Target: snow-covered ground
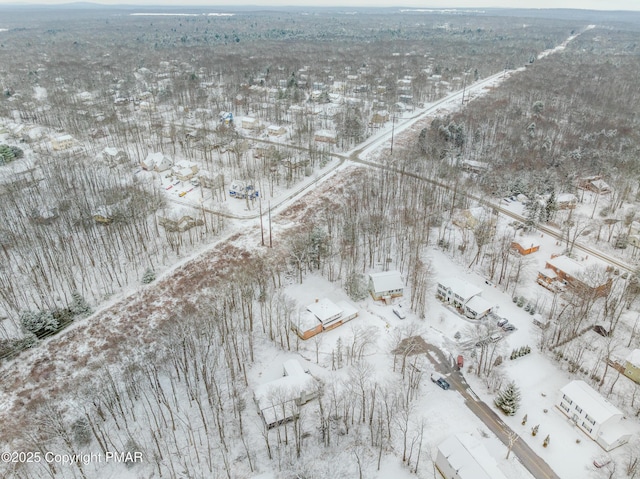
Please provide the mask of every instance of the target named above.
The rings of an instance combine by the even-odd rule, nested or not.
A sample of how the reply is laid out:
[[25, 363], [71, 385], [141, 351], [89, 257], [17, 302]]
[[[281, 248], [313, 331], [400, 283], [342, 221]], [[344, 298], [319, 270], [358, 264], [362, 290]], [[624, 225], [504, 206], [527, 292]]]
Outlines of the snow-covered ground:
[[[537, 346], [540, 329], [533, 324], [531, 315], [513, 303], [509, 295], [486, 283], [484, 278], [455, 263], [448, 256], [437, 250], [432, 250], [428, 255], [434, 270], [434, 278], [455, 276], [481, 288], [483, 297], [499, 307], [498, 312], [518, 329], [506, 334], [499, 347], [500, 353], [506, 356], [501, 373], [504, 377], [504, 383], [513, 379], [520, 389], [522, 396], [521, 407], [515, 416], [507, 417], [494, 408], [508, 425], [546, 462], [564, 479], [578, 479], [586, 477], [598, 477], [592, 461], [605, 452], [593, 441], [575, 427], [555, 406], [561, 388], [574, 379], [585, 379], [565, 371], [548, 355], [539, 352]], [[410, 313], [407, 319], [401, 320], [394, 315], [390, 306], [375, 302], [370, 297], [358, 303], [359, 316], [342, 327], [321, 334], [319, 338], [319, 365], [317, 365], [314, 339], [299, 342], [300, 354], [312, 372], [326, 378], [341, 373], [332, 371], [329, 358], [339, 338], [347, 345], [356, 330], [365, 329], [375, 340], [368, 350], [366, 360], [373, 364], [379, 380], [384, 381], [385, 375], [392, 376], [390, 361], [390, 344], [399, 332], [413, 330], [429, 343], [438, 345], [453, 357], [463, 353], [465, 360], [465, 376], [476, 394], [487, 404], [492, 405], [497, 392], [488, 388], [486, 381], [469, 372], [474, 365], [473, 353], [466, 344], [465, 333], [473, 322], [461, 316], [438, 301], [433, 292], [428, 299], [430, 304], [428, 317], [423, 322]], [[425, 373], [423, 381], [421, 396], [415, 405], [427, 422], [429, 430], [429, 445], [434, 456], [438, 444], [454, 433], [470, 432], [481, 440], [509, 478], [531, 477], [513, 455], [506, 461], [507, 449], [465, 405], [461, 396], [452, 390], [444, 391], [432, 384]], [[318, 276], [308, 276], [302, 284], [291, 284], [285, 292], [296, 301], [301, 308], [319, 298], [328, 297], [334, 300], [345, 300], [345, 294], [338, 285], [330, 283]], [[276, 353], [252, 371], [253, 381], [268, 380], [270, 365], [279, 362]], [[547, 291], [535, 283], [534, 278], [529, 277], [521, 292], [531, 298], [543, 297]], [[526, 344], [533, 349], [530, 354], [512, 361], [508, 359], [511, 351]], [[625, 458], [627, 445], [614, 450], [611, 454], [621, 468]], [[640, 431], [639, 422], [628, 414], [627, 425], [637, 436]], [[539, 424], [538, 436], [531, 436], [531, 427]], [[602, 338], [594, 333], [587, 333], [593, 343]], [[541, 444], [548, 434], [551, 443], [546, 448]], [[455, 332], [461, 332], [462, 339], [454, 339]], [[526, 425], [520, 423], [526, 414], [528, 418]], [[620, 381], [632, 382], [623, 377]], [[381, 474], [374, 477], [389, 477]]]
[[[500, 348], [507, 356], [512, 349], [525, 345], [531, 346], [533, 353], [513, 361], [506, 360], [502, 366], [504, 377], [515, 380], [522, 393], [522, 403], [517, 416], [502, 419], [564, 479], [584, 478], [595, 474], [591, 461], [603, 452], [594, 442], [573, 427], [554, 406], [559, 389], [574, 377], [562, 369], [559, 364], [537, 350], [539, 330], [532, 322], [532, 316], [511, 301], [512, 294], [487, 283], [487, 279], [459, 263], [459, 257], [431, 248], [426, 255], [433, 268], [434, 282], [440, 277], [457, 276], [483, 289], [482, 296], [499, 307], [498, 314], [507, 318], [517, 329], [500, 341]], [[464, 345], [468, 328], [472, 323], [438, 301], [433, 289], [427, 296], [429, 304], [427, 318], [423, 321], [411, 314], [403, 321], [393, 314], [392, 307], [374, 302], [370, 297], [358, 303], [359, 316], [346, 325], [322, 334], [316, 339], [297, 342], [298, 352], [283, 352], [270, 345], [258, 345], [259, 359], [248, 372], [248, 381], [251, 386], [275, 379], [282, 374], [277, 366], [289, 358], [296, 357], [315, 375], [328, 381], [345, 377], [345, 370], [332, 370], [331, 352], [335, 350], [339, 338], [347, 344], [356, 331], [365, 331], [372, 338], [363, 357], [374, 366], [376, 380], [381, 382], [392, 381], [394, 376], [392, 346], [396, 337], [411, 332], [422, 335], [428, 343], [437, 345], [453, 356], [462, 353], [465, 357], [465, 370], [474, 364], [471, 349]], [[508, 478], [531, 478], [513, 453], [507, 461], [507, 449], [465, 405], [461, 396], [452, 390], [445, 391], [432, 384], [428, 373], [434, 368], [425, 360], [420, 396], [414, 404], [428, 427], [428, 448], [433, 459], [438, 444], [454, 433], [469, 432], [479, 439], [497, 461]], [[534, 232], [529, 235], [541, 244], [540, 251], [531, 255], [517, 292], [542, 309], [549, 306], [552, 294], [535, 283], [536, 270], [542, 268], [551, 255], [561, 253], [565, 247], [550, 236]], [[317, 298], [328, 297], [335, 301], [348, 299], [340, 284], [330, 283], [317, 275], [310, 275], [300, 284], [290, 284], [284, 291], [302, 308]], [[321, 175], [337, 168], [338, 159], [306, 178], [289, 191], [280, 188], [270, 197], [263, 197], [284, 208], [296, 201], [295, 194], [308, 186]], [[389, 141], [391, 130], [398, 134], [413, 124], [409, 121], [403, 122], [402, 118], [394, 125], [388, 125], [366, 143], [366, 147], [360, 154], [362, 158], [371, 159], [375, 151]], [[166, 193], [169, 199], [183, 205], [207, 207], [207, 198], [196, 188], [180, 198], [184, 185], [176, 185]], [[381, 469], [368, 477], [393, 478], [415, 477], [391, 455], [385, 457]], [[238, 237], [237, 243], [248, 248], [255, 247], [257, 219], [247, 223], [234, 223], [228, 228], [234, 233], [251, 229], [254, 233]], [[238, 217], [256, 216], [257, 204], [247, 206], [245, 201], [227, 199], [224, 210]], [[496, 392], [487, 389], [486, 382], [467, 372], [465, 376], [477, 395], [491, 405]], [[515, 213], [522, 214], [523, 204], [512, 201], [507, 207]], [[446, 104], [439, 105], [440, 111], [455, 107], [459, 98], [455, 96]], [[592, 206], [585, 202], [575, 212], [588, 215]], [[530, 436], [530, 427], [540, 423], [540, 431], [537, 437]], [[612, 454], [622, 465], [624, 447]], [[195, 259], [198, 251], [182, 261], [174, 270]], [[634, 417], [627, 420], [637, 434], [640, 429]], [[263, 473], [252, 477], [271, 479], [277, 476], [273, 473]], [[547, 448], [542, 448], [542, 439], [548, 434], [552, 440]], [[509, 219], [502, 218], [497, 228], [506, 230]], [[585, 263], [597, 260], [583, 256], [577, 258]], [[524, 427], [520, 423], [526, 413], [529, 420]], [[594, 362], [595, 351], [584, 360]], [[591, 339], [594, 343], [602, 339], [594, 334]], [[158, 179], [142, 172], [152, 182]], [[462, 336], [459, 341], [454, 337], [458, 331]], [[313, 411], [313, 403], [304, 407]]]

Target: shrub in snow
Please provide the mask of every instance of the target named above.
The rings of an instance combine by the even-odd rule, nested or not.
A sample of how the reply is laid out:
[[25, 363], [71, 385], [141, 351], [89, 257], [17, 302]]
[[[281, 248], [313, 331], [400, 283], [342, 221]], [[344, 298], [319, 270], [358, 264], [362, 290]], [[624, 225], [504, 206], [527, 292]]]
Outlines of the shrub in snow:
[[91, 431], [90, 426], [86, 418], [82, 417], [75, 421], [73, 423], [71, 427], [73, 433], [73, 437], [77, 445], [82, 446], [86, 446], [91, 443], [92, 435]]
[[550, 441], [550, 437], [548, 434], [547, 437], [544, 439], [543, 446], [544, 447], [546, 448], [548, 445]]
[[31, 333], [27, 333], [26, 335], [20, 338], [0, 339], [0, 358], [5, 358], [10, 356], [21, 351], [32, 347], [36, 344], [37, 340], [36, 336]]
[[537, 425], [532, 428], [532, 436], [536, 436], [538, 432], [539, 428], [539, 425]]
[[522, 420], [521, 424], [524, 426], [526, 424], [528, 417], [528, 416], [526, 413]]
[[156, 275], [154, 271], [150, 268], [148, 268], [145, 272], [142, 279], [142, 283], [144, 284], [148, 284], [152, 282], [156, 279]]
[[56, 332], [59, 326], [59, 322], [50, 311], [40, 311], [36, 312], [28, 311], [23, 311], [20, 315], [20, 320], [21, 326], [24, 332], [31, 333], [39, 337]]
[[503, 390], [499, 391], [494, 403], [499, 408], [507, 415], [512, 416], [517, 412], [520, 404], [520, 392], [514, 381], [510, 381]]
[[528, 346], [522, 346], [522, 347], [512, 350], [512, 352], [509, 359], [513, 360], [520, 357], [528, 354], [531, 352], [531, 348]]
[[21, 338], [14, 340], [14, 349], [17, 351], [28, 349], [36, 345], [37, 339], [34, 334], [29, 333]]
[[89, 305], [80, 293], [75, 290], [72, 294], [72, 302], [69, 308], [73, 316], [84, 317], [89, 316], [92, 312], [92, 311]]

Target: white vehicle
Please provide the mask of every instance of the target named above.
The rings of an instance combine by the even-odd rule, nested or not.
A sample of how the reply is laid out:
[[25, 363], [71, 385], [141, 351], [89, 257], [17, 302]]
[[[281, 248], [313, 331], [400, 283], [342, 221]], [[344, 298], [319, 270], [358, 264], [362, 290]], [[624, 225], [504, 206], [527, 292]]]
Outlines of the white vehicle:
[[393, 308], [393, 313], [400, 319], [405, 319], [406, 317], [406, 315], [403, 310], [401, 306], [396, 306], [398, 307]]

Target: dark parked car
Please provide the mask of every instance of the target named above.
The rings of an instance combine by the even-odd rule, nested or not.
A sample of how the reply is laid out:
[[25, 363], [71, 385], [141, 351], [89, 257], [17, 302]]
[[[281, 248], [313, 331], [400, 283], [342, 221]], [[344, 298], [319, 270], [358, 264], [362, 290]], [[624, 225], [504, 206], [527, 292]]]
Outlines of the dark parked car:
[[504, 318], [502, 318], [497, 322], [497, 326], [499, 327], [503, 327], [508, 323], [508, 319]]
[[598, 334], [604, 337], [608, 337], [609, 335], [609, 333], [603, 326], [599, 325], [594, 325], [593, 328], [594, 331]]
[[513, 324], [507, 324], [502, 327], [503, 331], [507, 332], [514, 331], [515, 331], [516, 328], [515, 327]]
[[449, 384], [443, 376], [437, 373], [432, 373], [431, 376], [431, 380], [440, 387], [444, 390], [446, 390], [450, 388]]

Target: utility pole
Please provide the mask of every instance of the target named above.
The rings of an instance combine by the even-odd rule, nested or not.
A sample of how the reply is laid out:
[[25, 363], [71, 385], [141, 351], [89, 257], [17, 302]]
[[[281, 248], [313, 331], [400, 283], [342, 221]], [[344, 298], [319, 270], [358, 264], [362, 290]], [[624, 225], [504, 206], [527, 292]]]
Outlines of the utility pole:
[[269, 247], [272, 248], [272, 231], [271, 214], [270, 201], [268, 205], [269, 211], [268, 210], [269, 218]]
[[463, 88], [462, 99], [461, 104], [464, 105], [465, 94], [466, 88], [466, 72], [463, 72]]
[[261, 238], [261, 244], [264, 248], [265, 244], [264, 237], [263, 218], [261, 204], [261, 196], [259, 196], [259, 214], [260, 218]]
[[395, 125], [396, 115], [394, 114], [392, 117], [392, 131], [391, 142], [390, 153], [392, 156], [393, 152], [394, 135], [394, 131]]

